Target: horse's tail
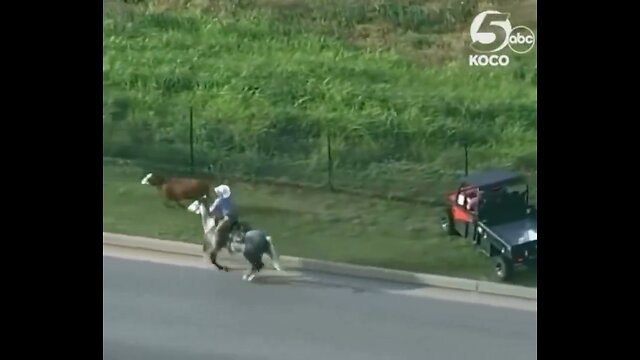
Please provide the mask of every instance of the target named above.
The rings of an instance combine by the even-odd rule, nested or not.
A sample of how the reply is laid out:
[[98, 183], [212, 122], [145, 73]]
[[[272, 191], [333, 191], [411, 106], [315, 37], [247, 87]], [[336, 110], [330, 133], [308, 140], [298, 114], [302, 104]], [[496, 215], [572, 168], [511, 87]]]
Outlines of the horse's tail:
[[266, 236], [266, 239], [269, 245], [269, 252], [274, 268], [279, 271], [282, 271], [282, 268], [280, 264], [279, 257], [278, 253], [273, 243], [271, 236]]

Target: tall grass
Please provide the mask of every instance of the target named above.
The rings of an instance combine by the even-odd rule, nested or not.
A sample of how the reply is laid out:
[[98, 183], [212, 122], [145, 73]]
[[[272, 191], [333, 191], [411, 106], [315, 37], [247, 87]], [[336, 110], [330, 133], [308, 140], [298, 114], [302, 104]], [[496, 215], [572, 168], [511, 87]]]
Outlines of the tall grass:
[[311, 0], [307, 2], [217, 0], [174, 4], [155, 2], [107, 8], [103, 19], [104, 151], [110, 156], [137, 157], [182, 163], [189, 144], [188, 107], [194, 106], [198, 159], [207, 163], [225, 163], [229, 169], [259, 176], [268, 173], [317, 179], [325, 168], [325, 135], [330, 134], [337, 168], [345, 173], [344, 180], [363, 184], [400, 174], [413, 180], [461, 167], [462, 142], [473, 146], [476, 165], [507, 164], [535, 172], [536, 134], [536, 87], [532, 60], [517, 62], [507, 69], [480, 69], [467, 66], [461, 53], [459, 61], [427, 67], [404, 56], [396, 46], [361, 48], [348, 41], [353, 27], [382, 21], [400, 34], [419, 33], [429, 34], [451, 31], [473, 14], [475, 3], [457, 1], [423, 5], [424, 1]]

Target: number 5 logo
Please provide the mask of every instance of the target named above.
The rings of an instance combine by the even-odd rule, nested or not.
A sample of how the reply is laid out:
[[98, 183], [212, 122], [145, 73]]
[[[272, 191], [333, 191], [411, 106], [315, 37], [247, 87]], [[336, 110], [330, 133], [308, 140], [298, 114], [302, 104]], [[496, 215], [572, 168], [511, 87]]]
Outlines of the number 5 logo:
[[496, 52], [508, 45], [508, 39], [512, 29], [509, 19], [510, 14], [492, 10], [488, 10], [477, 15], [474, 19], [470, 27], [471, 42], [471, 48], [477, 52], [486, 53]]

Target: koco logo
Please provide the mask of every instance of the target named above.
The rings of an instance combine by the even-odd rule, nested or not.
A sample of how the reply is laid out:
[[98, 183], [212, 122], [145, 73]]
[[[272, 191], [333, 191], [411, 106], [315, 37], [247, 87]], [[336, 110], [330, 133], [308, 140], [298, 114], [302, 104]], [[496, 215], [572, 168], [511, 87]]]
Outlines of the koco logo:
[[509, 55], [486, 55], [489, 54], [499, 52], [507, 47], [516, 54], [524, 54], [532, 50], [535, 43], [535, 36], [532, 30], [525, 26], [519, 26], [513, 27], [509, 19], [510, 14], [492, 10], [488, 10], [479, 14], [474, 18], [470, 27], [471, 42], [471, 48], [479, 54], [470, 55], [469, 60], [469, 65], [474, 66], [507, 66], [509, 63]]

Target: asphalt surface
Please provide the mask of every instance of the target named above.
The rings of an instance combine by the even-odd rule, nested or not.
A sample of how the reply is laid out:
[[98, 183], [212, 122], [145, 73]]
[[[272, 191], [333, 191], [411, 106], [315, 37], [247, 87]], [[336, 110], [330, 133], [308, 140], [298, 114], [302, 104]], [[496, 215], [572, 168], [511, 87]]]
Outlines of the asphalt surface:
[[537, 359], [537, 312], [370, 291], [341, 286], [331, 286], [300, 282], [295, 285], [270, 280], [266, 275], [254, 283], [242, 281], [240, 272], [224, 273], [206, 269], [103, 257], [103, 360], [134, 360], [138, 359], [175, 360], [217, 359], [222, 360], [338, 360], [412, 359], [457, 360], [472, 359], [502, 360]]

